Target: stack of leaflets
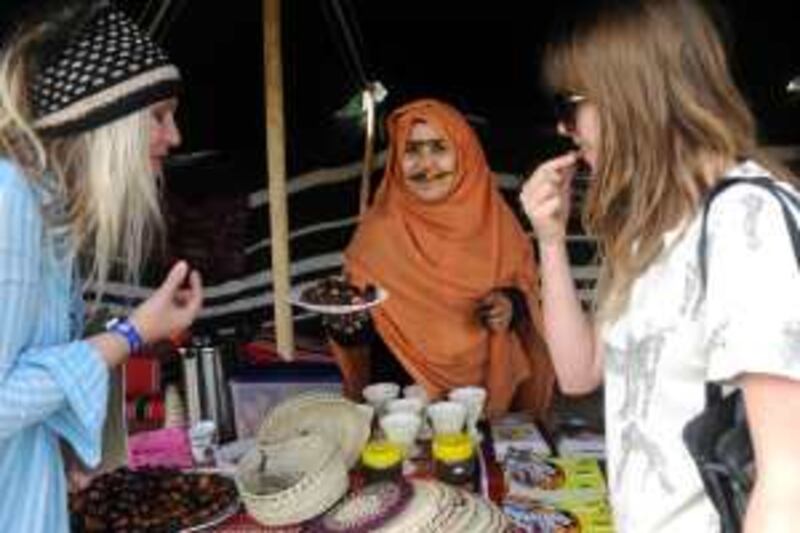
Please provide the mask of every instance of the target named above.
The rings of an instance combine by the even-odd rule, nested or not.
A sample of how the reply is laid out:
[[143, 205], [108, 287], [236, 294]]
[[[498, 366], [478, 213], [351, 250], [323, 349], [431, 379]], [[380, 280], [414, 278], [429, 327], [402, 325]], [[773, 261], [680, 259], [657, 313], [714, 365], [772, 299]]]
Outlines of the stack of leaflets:
[[590, 457], [544, 457], [530, 452], [510, 450], [503, 465], [507, 491], [503, 504], [504, 512], [523, 533], [613, 533], [613, 520], [607, 497], [606, 483], [598, 460]]
[[492, 438], [496, 461], [503, 463], [510, 450], [523, 451], [543, 456], [552, 456], [552, 449], [531, 417], [520, 413], [513, 413], [492, 422], [491, 426]]
[[606, 484], [598, 460], [584, 457], [552, 457], [546, 458], [531, 452], [511, 450], [506, 457], [503, 467], [508, 495], [517, 498], [524, 498], [540, 502], [556, 502], [566, 498], [583, 500], [606, 496]]
[[607, 500], [603, 498], [576, 500], [565, 498], [556, 503], [540, 503], [525, 499], [506, 498], [503, 505], [503, 510], [507, 517], [512, 521], [519, 531], [527, 533], [614, 533], [612, 514]]

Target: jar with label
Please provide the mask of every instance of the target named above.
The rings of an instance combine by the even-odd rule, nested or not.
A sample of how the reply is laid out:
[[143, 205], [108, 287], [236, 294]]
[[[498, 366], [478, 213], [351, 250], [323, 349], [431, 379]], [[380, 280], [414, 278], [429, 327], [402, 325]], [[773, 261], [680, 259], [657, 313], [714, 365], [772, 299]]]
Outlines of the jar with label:
[[432, 454], [434, 461], [434, 469], [437, 479], [443, 482], [472, 490], [476, 467], [474, 445], [470, 436], [465, 433], [445, 433], [434, 436], [432, 447]]
[[403, 451], [399, 444], [382, 440], [380, 441], [372, 441], [367, 444], [363, 450], [361, 456], [361, 463], [366, 483], [372, 483], [382, 481], [397, 481], [402, 479]]

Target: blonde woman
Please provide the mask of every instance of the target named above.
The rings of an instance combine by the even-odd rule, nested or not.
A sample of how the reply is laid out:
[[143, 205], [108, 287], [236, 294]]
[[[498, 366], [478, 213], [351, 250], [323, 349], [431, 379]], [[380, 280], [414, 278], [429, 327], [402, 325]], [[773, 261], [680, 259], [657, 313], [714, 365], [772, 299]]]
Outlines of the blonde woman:
[[201, 280], [184, 262], [177, 263], [154, 294], [125, 318], [111, 322], [106, 333], [80, 339], [80, 275], [100, 291], [112, 271], [135, 277], [148, 244], [161, 223], [156, 176], [166, 153], [181, 140], [173, 118], [180, 75], [163, 53], [118, 10], [95, 2], [93, 7], [60, 7], [40, 20], [22, 23], [0, 52], [0, 328], [0, 512], [0, 531], [51, 532], [68, 531], [65, 474], [58, 443], [63, 440], [89, 467], [98, 464], [110, 369], [119, 366], [142, 344], [157, 341], [188, 327], [202, 306]]
[[[625, 533], [718, 531], [721, 523], [681, 437], [685, 423], [704, 408], [706, 380], [742, 387], [755, 450], [758, 476], [747, 510], [746, 532], [796, 531], [800, 513], [800, 343], [800, 277], [779, 204], [766, 191], [743, 184], [716, 198], [709, 216], [708, 281], [702, 294], [697, 253], [702, 199], [713, 184], [731, 177], [766, 176], [793, 190], [790, 176], [758, 155], [754, 119], [733, 82], [717, 28], [699, 0], [640, 0], [599, 3], [564, 26], [564, 34], [547, 47], [544, 63], [545, 79], [560, 101], [559, 131], [574, 141], [578, 149], [542, 164], [525, 184], [520, 198], [538, 236], [545, 334], [562, 391], [581, 394], [605, 385], [609, 487], [618, 531]], [[581, 158], [591, 167], [592, 177], [583, 214], [587, 228], [599, 241], [602, 264], [594, 316], [582, 312], [571, 275], [564, 241], [571, 179]]]

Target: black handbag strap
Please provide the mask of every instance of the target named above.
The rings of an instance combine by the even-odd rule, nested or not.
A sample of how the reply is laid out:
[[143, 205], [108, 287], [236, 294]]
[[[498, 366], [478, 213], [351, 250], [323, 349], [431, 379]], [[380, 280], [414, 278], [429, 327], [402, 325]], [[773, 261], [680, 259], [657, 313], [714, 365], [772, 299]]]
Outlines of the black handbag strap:
[[[780, 203], [785, 223], [793, 249], [799, 272], [800, 270], [800, 229], [792, 213], [792, 207], [800, 213], [800, 199], [794, 194], [777, 184], [775, 180], [768, 177], [755, 177], [751, 178], [733, 177], [718, 181], [710, 190], [704, 199], [701, 227], [697, 253], [700, 272], [701, 290], [704, 294], [707, 281], [707, 224], [711, 203], [719, 194], [733, 186], [740, 184], [745, 184], [758, 187], [768, 192]], [[722, 388], [715, 383], [706, 382], [706, 399], [707, 405], [713, 405], [722, 401]]]
[[755, 178], [731, 178], [719, 181], [707, 194], [704, 202], [701, 231], [698, 246], [698, 259], [700, 270], [701, 288], [705, 289], [707, 278], [707, 223], [711, 204], [718, 195], [732, 186], [739, 184], [746, 184], [759, 187], [769, 192], [780, 203], [799, 269], [800, 271], [800, 230], [791, 213], [790, 205], [800, 212], [800, 199], [775, 183], [773, 179], [765, 177], [757, 177]]

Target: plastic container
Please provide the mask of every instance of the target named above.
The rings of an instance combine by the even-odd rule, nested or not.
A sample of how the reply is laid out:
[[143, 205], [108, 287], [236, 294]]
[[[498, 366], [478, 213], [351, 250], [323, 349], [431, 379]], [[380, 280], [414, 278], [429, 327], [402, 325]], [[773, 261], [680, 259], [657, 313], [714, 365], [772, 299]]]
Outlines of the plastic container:
[[464, 433], [445, 433], [434, 436], [432, 447], [432, 453], [434, 461], [434, 471], [436, 476], [440, 481], [472, 490], [476, 468], [474, 444], [470, 436]]
[[363, 450], [361, 456], [361, 462], [362, 470], [366, 483], [372, 483], [384, 481], [398, 481], [402, 479], [403, 454], [402, 448], [398, 444], [387, 441], [372, 441], [367, 444]]

